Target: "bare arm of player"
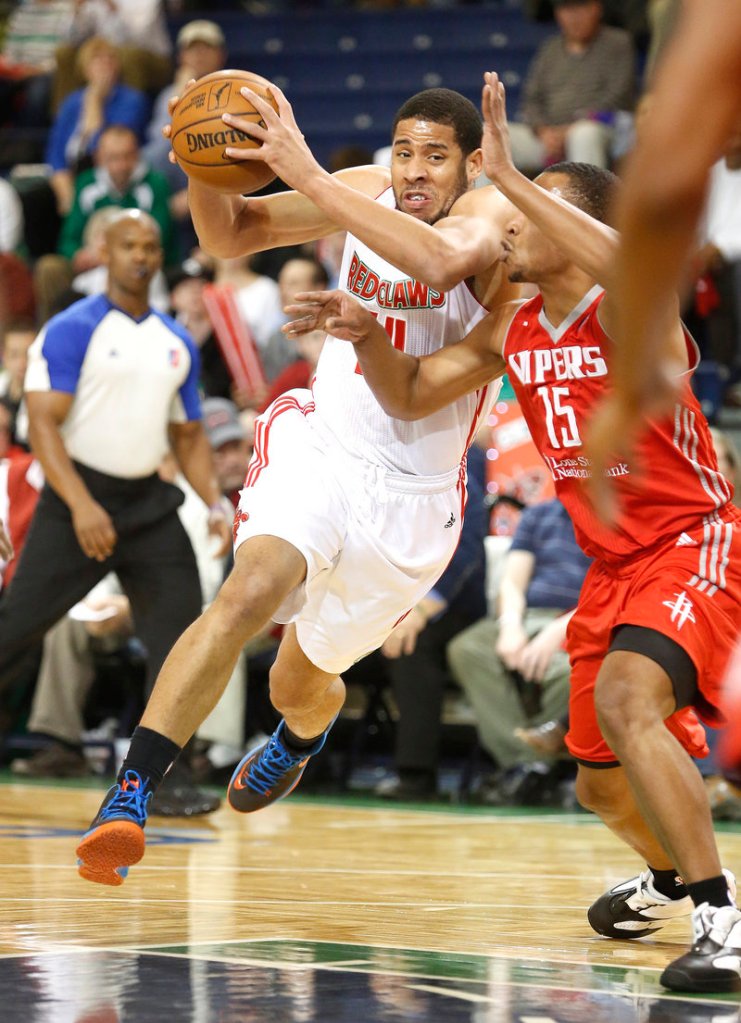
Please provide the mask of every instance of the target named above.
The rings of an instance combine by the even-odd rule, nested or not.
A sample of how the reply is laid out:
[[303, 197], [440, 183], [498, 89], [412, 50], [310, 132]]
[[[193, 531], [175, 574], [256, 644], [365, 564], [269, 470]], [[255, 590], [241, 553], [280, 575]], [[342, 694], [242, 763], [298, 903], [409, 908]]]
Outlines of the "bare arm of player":
[[76, 470], [65, 448], [60, 429], [70, 409], [74, 395], [59, 391], [26, 392], [26, 400], [29, 418], [29, 437], [32, 448], [42, 467], [46, 482], [69, 507], [76, 536], [82, 550], [89, 557], [103, 562], [113, 551], [118, 539], [110, 516], [92, 496]]
[[710, 169], [741, 117], [741, 5], [735, 0], [716, 0], [710, 12], [703, 0], [686, 0], [679, 25], [660, 65], [639, 139], [628, 165], [618, 209], [618, 223], [622, 240], [615, 269], [616, 339], [619, 343], [614, 368], [615, 395], [635, 412], [650, 411], [673, 402], [675, 394], [670, 367], [666, 366], [661, 313], [672, 295], [683, 287], [688, 257], [694, 247]]
[[464, 395], [482, 387], [505, 372], [506, 365], [500, 353], [506, 332], [519, 303], [507, 303], [488, 315], [461, 341], [420, 358], [396, 349], [380, 323], [359, 303], [342, 291], [303, 293], [297, 294], [297, 304], [287, 307], [287, 312], [297, 317], [282, 328], [290, 338], [317, 329], [324, 329], [333, 336], [352, 343], [365, 379], [384, 411], [393, 418], [410, 421], [423, 418], [445, 407]]
[[[410, 275], [444, 292], [465, 279], [482, 273], [500, 258], [506, 205], [493, 188], [464, 193], [450, 211], [432, 226], [402, 211], [383, 207], [374, 201], [382, 189], [358, 188], [352, 180], [340, 174], [330, 174], [319, 165], [304, 140], [287, 99], [276, 86], [271, 89], [279, 109], [279, 115], [259, 96], [245, 87], [241, 92], [261, 113], [263, 123], [258, 124], [229, 114], [223, 114], [223, 121], [261, 142], [259, 149], [227, 148], [225, 153], [233, 159], [266, 161], [283, 181], [299, 191], [336, 223], [337, 227], [350, 231], [379, 255]], [[466, 175], [469, 186], [478, 177], [481, 169], [481, 152], [477, 149], [466, 158]], [[437, 161], [459, 157], [431, 150], [428, 159]]]

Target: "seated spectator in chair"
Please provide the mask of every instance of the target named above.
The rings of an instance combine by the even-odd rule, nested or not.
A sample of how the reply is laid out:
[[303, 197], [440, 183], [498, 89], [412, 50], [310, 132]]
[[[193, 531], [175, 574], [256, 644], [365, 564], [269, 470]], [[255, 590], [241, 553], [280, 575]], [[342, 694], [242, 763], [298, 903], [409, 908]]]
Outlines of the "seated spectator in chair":
[[452, 683], [445, 655], [447, 644], [486, 612], [486, 558], [484, 544], [488, 521], [484, 500], [485, 488], [485, 453], [475, 444], [468, 452], [468, 497], [460, 543], [446, 570], [435, 586], [408, 614], [387, 638], [381, 649], [399, 712], [395, 728], [394, 764], [396, 775], [382, 781], [375, 789], [375, 795], [394, 800], [425, 800], [437, 797], [443, 703], [446, 690]]
[[57, 50], [57, 72], [55, 84], [55, 96], [58, 101], [79, 84], [79, 75], [75, 75], [75, 53], [83, 43], [92, 37], [101, 37], [119, 50], [122, 68], [122, 79], [127, 85], [146, 93], [152, 93], [162, 88], [170, 78], [172, 46], [167, 26], [164, 0], [76, 0], [74, 17], [68, 31], [69, 45], [62, 45]]
[[529, 68], [523, 90], [524, 96], [520, 120], [509, 124], [514, 163], [522, 170], [536, 172], [563, 159], [609, 167], [617, 140], [616, 114], [632, 110], [636, 80], [635, 58], [632, 40], [627, 31], [602, 25], [602, 3], [598, 0], [554, 0], [555, 16], [561, 33], [542, 44]]
[[178, 33], [176, 41], [177, 65], [174, 80], [161, 91], [155, 101], [143, 153], [149, 165], [167, 179], [171, 190], [170, 206], [172, 215], [182, 236], [184, 251], [188, 251], [197, 242], [190, 215], [187, 198], [187, 177], [178, 164], [170, 161], [171, 142], [162, 135], [162, 129], [171, 122], [169, 102], [174, 95], [181, 95], [188, 81], [202, 77], [227, 66], [225, 40], [222, 29], [213, 21], [198, 19], [185, 24]]
[[497, 616], [484, 618], [454, 638], [448, 647], [448, 659], [452, 673], [474, 707], [480, 743], [501, 769], [503, 782], [507, 774], [521, 765], [544, 759], [516, 736], [514, 732], [562, 717], [568, 706], [570, 667], [564, 644], [566, 630], [590, 561], [577, 546], [571, 521], [562, 503], [555, 499], [526, 507], [521, 516], [505, 560], [499, 589]]
[[75, 0], [23, 0], [11, 10], [5, 30], [0, 59], [0, 101], [3, 121], [26, 127], [46, 127], [50, 123], [52, 82], [56, 67], [56, 50], [68, 37], [74, 14]]
[[[86, 242], [86, 226], [98, 211], [110, 208], [136, 208], [151, 214], [160, 226], [165, 266], [175, 265], [179, 260], [179, 252], [169, 208], [170, 187], [161, 175], [151, 170], [141, 156], [136, 133], [124, 125], [111, 125], [101, 132], [94, 153], [94, 166], [75, 176], [73, 204], [63, 220], [58, 245], [58, 254], [43, 256], [37, 261], [34, 272], [38, 315], [43, 323], [55, 310], [59, 294], [71, 286], [85, 294], [100, 293], [105, 290], [107, 277], [101, 261], [102, 231]], [[73, 277], [97, 269], [96, 286], [83, 279], [81, 290], [73, 282]], [[166, 302], [164, 279], [160, 273], [153, 281], [153, 294]]]
[[28, 351], [36, 335], [35, 324], [28, 318], [17, 318], [8, 323], [3, 334], [2, 357], [2, 368], [0, 372], [0, 396], [12, 413], [11, 434], [13, 444], [28, 449], [28, 418], [24, 400], [24, 382], [28, 361]]
[[700, 243], [693, 267], [697, 280], [694, 310], [685, 317], [689, 327], [700, 344], [703, 358], [717, 363], [721, 389], [725, 390], [728, 403], [736, 406], [741, 405], [741, 386], [737, 383], [741, 375], [741, 300], [738, 295], [741, 284], [741, 124], [727, 142], [724, 155], [712, 168]]
[[196, 259], [191, 257], [169, 271], [167, 277], [171, 315], [188, 331], [198, 347], [200, 356], [200, 373], [199, 386], [205, 397], [230, 398], [233, 387], [233, 381], [223, 357], [203, 298], [204, 288], [213, 281], [214, 275], [212, 270]]
[[[324, 265], [315, 258], [307, 256], [290, 258], [281, 267], [277, 279], [282, 307], [284, 309], [295, 301], [295, 296], [300, 292], [322, 290], [328, 287], [328, 276]], [[295, 343], [287, 338], [279, 327], [271, 334], [261, 352], [261, 360], [268, 383], [276, 383], [280, 374], [300, 358]], [[289, 386], [307, 386], [299, 383]], [[281, 393], [288, 388], [282, 387]]]
[[149, 102], [145, 94], [120, 83], [121, 64], [116, 48], [103, 38], [93, 37], [84, 42], [77, 54], [77, 62], [86, 83], [85, 87], [70, 94], [63, 102], [53, 122], [47, 145], [46, 161], [51, 167], [50, 184], [54, 192], [60, 216], [66, 214], [71, 207], [74, 195], [74, 173], [90, 165], [100, 135], [105, 127], [115, 124], [129, 127], [140, 142], [144, 139], [149, 113]]

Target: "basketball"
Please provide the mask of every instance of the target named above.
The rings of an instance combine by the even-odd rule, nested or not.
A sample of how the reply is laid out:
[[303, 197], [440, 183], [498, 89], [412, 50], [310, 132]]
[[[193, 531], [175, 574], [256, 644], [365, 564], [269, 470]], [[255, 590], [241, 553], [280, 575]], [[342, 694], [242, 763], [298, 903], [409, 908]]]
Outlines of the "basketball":
[[257, 191], [276, 178], [268, 164], [256, 161], [244, 162], [232, 160], [224, 152], [227, 147], [251, 149], [260, 145], [254, 139], [221, 121], [222, 114], [226, 112], [260, 123], [260, 115], [239, 90], [245, 85], [264, 98], [277, 110], [276, 102], [268, 92], [270, 82], [256, 74], [239, 70], [221, 70], [202, 77], [182, 94], [173, 112], [171, 143], [178, 164], [188, 176], [219, 192], [233, 194], [247, 194]]

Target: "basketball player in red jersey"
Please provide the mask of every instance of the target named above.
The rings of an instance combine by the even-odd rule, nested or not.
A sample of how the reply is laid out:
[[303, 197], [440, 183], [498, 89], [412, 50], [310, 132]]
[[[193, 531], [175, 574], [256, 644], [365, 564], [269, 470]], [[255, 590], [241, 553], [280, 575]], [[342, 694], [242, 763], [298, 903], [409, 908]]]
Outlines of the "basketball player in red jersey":
[[567, 635], [573, 670], [568, 747], [579, 763], [578, 798], [645, 859], [647, 870], [601, 896], [588, 911], [589, 921], [598, 933], [617, 938], [641, 937], [658, 929], [669, 919], [692, 912], [697, 944], [663, 972], [662, 983], [674, 989], [720, 991], [740, 989], [741, 915], [733, 903], [735, 883], [721, 870], [703, 783], [688, 754], [704, 755], [704, 733], [694, 710], [710, 723], [721, 721], [719, 680], [741, 622], [741, 515], [730, 503], [731, 488], [719, 472], [708, 427], [687, 382], [698, 352], [676, 316], [666, 316], [667, 342], [682, 379], [672, 413], [652, 421], [631, 460], [610, 460], [605, 469], [621, 495], [621, 514], [612, 528], [596, 516], [582, 483], [593, 471], [583, 442], [593, 411], [610, 387], [616, 307], [608, 285], [617, 245], [617, 235], [594, 217], [602, 218], [614, 179], [608, 172], [582, 164], [557, 164], [531, 183], [515, 169], [510, 154], [502, 85], [488, 73], [483, 95], [485, 172], [514, 205], [503, 248], [511, 280], [538, 285], [539, 297], [492, 312], [458, 344], [420, 359], [393, 348], [375, 323], [349, 296], [332, 293], [304, 297], [304, 312], [286, 330], [293, 334], [320, 324], [352, 343], [366, 380], [389, 415], [405, 420], [425, 416], [507, 370], [534, 439], [554, 478], [557, 494], [570, 512], [580, 546], [595, 559]]
[[[627, 452], [645, 416], [674, 402], [675, 391], [656, 313], [682, 285], [687, 263], [696, 242], [696, 231], [703, 205], [710, 167], [719, 158], [725, 143], [741, 122], [741, 7], [736, 0], [716, 0], [711, 15], [702, 0], [685, 0], [682, 17], [658, 74], [645, 127], [629, 163], [619, 213], [622, 242], [618, 255], [615, 288], [620, 315], [616, 324], [615, 389], [597, 417], [587, 441], [595, 464], [604, 465], [615, 450]], [[741, 646], [727, 672], [728, 692], [726, 714], [729, 723], [723, 738], [722, 755], [728, 777], [737, 784], [741, 781]], [[614, 514], [614, 491], [604, 477], [597, 475], [594, 496], [605, 519]], [[667, 159], [668, 154], [678, 154], [678, 159]]]

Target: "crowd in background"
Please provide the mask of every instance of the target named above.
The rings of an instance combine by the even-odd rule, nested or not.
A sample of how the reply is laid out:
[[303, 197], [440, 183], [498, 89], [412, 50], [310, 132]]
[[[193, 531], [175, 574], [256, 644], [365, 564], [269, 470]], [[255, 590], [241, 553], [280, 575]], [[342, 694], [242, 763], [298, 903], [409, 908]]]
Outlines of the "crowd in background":
[[[0, 399], [0, 506], [19, 552], [44, 481], [30, 447], [23, 385], [29, 348], [50, 317], [107, 287], [102, 251], [107, 228], [119, 208], [143, 210], [156, 220], [161, 236], [165, 263], [149, 289], [152, 307], [172, 316], [198, 347], [204, 423], [223, 497], [233, 506], [250, 458], [255, 416], [286, 389], [309, 386], [323, 343], [321, 334], [288, 343], [280, 329], [294, 293], [337, 284], [343, 240], [341, 232], [319, 243], [230, 260], [213, 260], [200, 249], [189, 215], [185, 174], [170, 161], [161, 129], [168, 119], [167, 101], [188, 81], [228, 65], [228, 41], [218, 23], [218, 10], [238, 9], [253, 14], [332, 7], [332, 3], [211, 3], [214, 21], [183, 0], [25, 0], [8, 6], [0, 58], [1, 137], [28, 141], [0, 155], [0, 334], [3, 342]], [[491, 595], [492, 560], [487, 565], [487, 436], [483, 436], [469, 456], [470, 497], [462, 544], [443, 578], [376, 654], [350, 674], [393, 692], [395, 732], [392, 773], [375, 787], [384, 798], [427, 799], [440, 797], [445, 705], [452, 691], [466, 694], [486, 778], [476, 792], [492, 804], [547, 798], [573, 805], [562, 741], [567, 721], [568, 670], [564, 634], [588, 562], [575, 545], [571, 523], [556, 500], [526, 509], [496, 570], [498, 587]], [[528, 18], [554, 19], [553, 32], [533, 56], [512, 134], [514, 158], [530, 174], [564, 158], [619, 168], [650, 101], [650, 73], [679, 5], [676, 1], [522, 0]], [[128, 735], [140, 707], [146, 650], [135, 633], [129, 605], [115, 576], [109, 576], [46, 635], [16, 691], [3, 693], [0, 734], [30, 736], [24, 757], [10, 745], [2, 755], [21, 776], [82, 776], [94, 769], [85, 740], [98, 725], [111, 737]], [[716, 167], [686, 315], [704, 351], [697, 387], [711, 422], [741, 400], [738, 293], [741, 245], [741, 133]], [[250, 643], [223, 700], [201, 729], [191, 760], [197, 780], [213, 780], [239, 760], [249, 736], [274, 729], [262, 688], [278, 636], [271, 632]], [[206, 511], [183, 479], [175, 479], [188, 496], [180, 515], [195, 550], [204, 602], [211, 600], [229, 568], [229, 557], [214, 559], [209, 548]], [[230, 360], [217, 312], [230, 302], [240, 322], [236, 337], [259, 354], [260, 379], [244, 381]], [[336, 149], [329, 169], [389, 158], [355, 146]], [[717, 435], [729, 478], [737, 474], [738, 457], [730, 437]], [[355, 6], [380, 9], [426, 4], [368, 0]], [[725, 789], [715, 800], [721, 813], [734, 814], [734, 801]], [[3, 566], [3, 587], [8, 589], [15, 565]], [[162, 463], [162, 478], [174, 480], [173, 465]], [[175, 34], [169, 27], [173, 16], [185, 22]]]

